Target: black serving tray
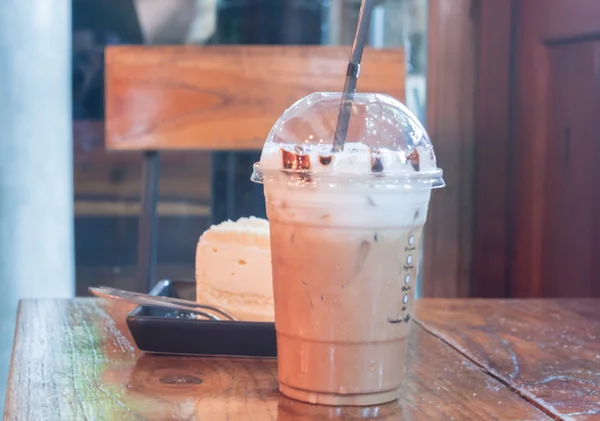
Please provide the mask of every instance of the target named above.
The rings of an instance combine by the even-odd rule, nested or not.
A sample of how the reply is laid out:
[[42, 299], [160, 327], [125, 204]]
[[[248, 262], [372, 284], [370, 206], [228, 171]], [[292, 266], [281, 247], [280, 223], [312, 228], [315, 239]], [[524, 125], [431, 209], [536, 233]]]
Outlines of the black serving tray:
[[[178, 355], [195, 355], [261, 357], [276, 357], [276, 337], [274, 323], [264, 322], [224, 321], [214, 321], [198, 319], [190, 313], [155, 307], [138, 306], [127, 317], [127, 324], [136, 343], [140, 350], [150, 353]], [[196, 286], [194, 281], [177, 281], [163, 280], [158, 283], [149, 294], [192, 300], [196, 299]]]

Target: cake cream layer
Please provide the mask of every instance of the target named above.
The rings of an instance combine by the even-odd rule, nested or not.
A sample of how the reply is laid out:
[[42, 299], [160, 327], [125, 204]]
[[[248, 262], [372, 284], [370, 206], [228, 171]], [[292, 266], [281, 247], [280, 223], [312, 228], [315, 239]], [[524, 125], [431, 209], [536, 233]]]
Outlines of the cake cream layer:
[[229, 221], [211, 227], [201, 236], [197, 246], [196, 261], [197, 301], [226, 309], [242, 320], [273, 321], [273, 297], [271, 267], [271, 259], [268, 221], [258, 218], [242, 218], [235, 222]]

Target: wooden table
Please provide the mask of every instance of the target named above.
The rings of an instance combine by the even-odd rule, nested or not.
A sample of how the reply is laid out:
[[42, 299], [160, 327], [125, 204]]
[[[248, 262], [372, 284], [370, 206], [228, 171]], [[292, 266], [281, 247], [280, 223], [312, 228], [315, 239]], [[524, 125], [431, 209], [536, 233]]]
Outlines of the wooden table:
[[90, 299], [25, 301], [20, 306], [4, 419], [11, 420], [258, 420], [454, 420], [600, 420], [600, 300], [505, 300], [419, 300], [409, 348], [409, 362], [404, 397], [396, 403], [366, 408], [333, 408], [309, 405], [284, 398], [277, 391], [275, 360], [227, 359], [146, 355], [137, 350], [124, 323], [124, 317], [131, 307]]

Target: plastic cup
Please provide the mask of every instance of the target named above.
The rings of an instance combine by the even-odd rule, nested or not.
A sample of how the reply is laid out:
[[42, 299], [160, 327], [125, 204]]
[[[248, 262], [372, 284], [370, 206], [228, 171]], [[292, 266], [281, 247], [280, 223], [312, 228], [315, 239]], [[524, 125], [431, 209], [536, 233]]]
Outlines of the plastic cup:
[[407, 340], [410, 329], [422, 234], [432, 188], [442, 187], [444, 182], [428, 136], [416, 117], [397, 100], [382, 94], [359, 94], [355, 96], [346, 144], [342, 152], [331, 153], [341, 93], [315, 93], [304, 98], [285, 111], [268, 136], [259, 163], [255, 164], [252, 180], [263, 183], [270, 229], [280, 391], [288, 397], [307, 402], [329, 405], [375, 405], [399, 399], [404, 374]]

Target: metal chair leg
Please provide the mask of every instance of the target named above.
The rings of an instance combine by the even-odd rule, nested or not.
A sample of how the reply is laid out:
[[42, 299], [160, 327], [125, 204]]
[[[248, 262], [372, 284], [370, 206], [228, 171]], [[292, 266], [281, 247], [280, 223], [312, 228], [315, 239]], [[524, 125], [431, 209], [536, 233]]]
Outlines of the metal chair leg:
[[249, 181], [253, 163], [260, 159], [260, 152], [236, 152], [213, 152], [211, 181], [212, 187], [211, 214], [211, 224], [217, 224], [228, 219], [234, 220], [244, 216], [255, 216], [265, 218], [266, 214], [262, 186]]
[[226, 220], [233, 218], [235, 203], [235, 192], [234, 188], [235, 180], [235, 153], [227, 151], [212, 152], [211, 175], [211, 215], [210, 224], [218, 224]]
[[157, 240], [158, 235], [157, 226], [158, 226], [157, 215], [158, 190], [160, 167], [160, 159], [158, 151], [149, 151], [144, 153], [144, 162], [143, 166], [141, 199], [142, 207], [138, 225], [137, 266], [137, 290], [141, 292], [148, 292], [153, 287], [156, 280]]

